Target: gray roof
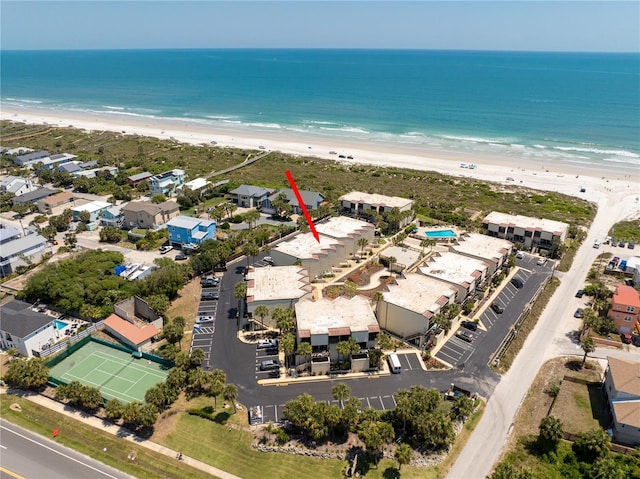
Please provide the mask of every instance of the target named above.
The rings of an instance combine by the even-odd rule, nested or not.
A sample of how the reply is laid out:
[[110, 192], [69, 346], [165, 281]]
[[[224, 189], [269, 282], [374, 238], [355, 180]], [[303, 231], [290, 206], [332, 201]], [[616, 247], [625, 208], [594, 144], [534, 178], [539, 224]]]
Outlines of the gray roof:
[[3, 243], [0, 249], [0, 258], [8, 258], [40, 245], [46, 245], [47, 239], [38, 234], [31, 234], [24, 237]]
[[7, 240], [7, 239], [14, 238], [20, 236], [20, 231], [13, 227], [3, 227], [5, 228], [0, 228], [0, 244]]
[[71, 173], [82, 170], [81, 166], [76, 163], [70, 162], [61, 165], [57, 168], [59, 172], [65, 171]]
[[22, 204], [27, 203], [34, 202], [52, 195], [57, 191], [49, 188], [42, 188], [17, 196], [11, 201], [15, 204]]
[[42, 327], [52, 322], [55, 318], [30, 310], [31, 304], [18, 300], [13, 300], [0, 307], [0, 316], [2, 319], [0, 330], [7, 332], [16, 337], [23, 338], [27, 336]]
[[81, 162], [79, 166], [83, 169], [98, 167], [98, 162], [94, 160], [93, 160], [82, 163]]
[[[304, 190], [299, 190], [300, 194], [306, 206], [307, 205], [314, 205], [324, 200], [324, 197], [321, 193], [312, 191]], [[281, 194], [285, 195], [288, 202], [294, 205], [298, 205], [297, 199], [292, 189], [288, 188], [279, 190], [268, 198], [271, 200], [271, 201], [276, 198]]]
[[21, 155], [15, 157], [13, 161], [17, 160], [22, 162], [26, 162], [38, 159], [44, 158], [49, 156], [49, 152], [48, 151], [40, 150], [42, 151], [38, 151]]
[[152, 177], [151, 173], [147, 172], [144, 172], [129, 176], [127, 179], [133, 182], [146, 179]]
[[269, 194], [274, 190], [261, 187], [250, 185], [245, 185], [243, 184], [229, 193], [233, 194], [252, 197], [259, 197]]

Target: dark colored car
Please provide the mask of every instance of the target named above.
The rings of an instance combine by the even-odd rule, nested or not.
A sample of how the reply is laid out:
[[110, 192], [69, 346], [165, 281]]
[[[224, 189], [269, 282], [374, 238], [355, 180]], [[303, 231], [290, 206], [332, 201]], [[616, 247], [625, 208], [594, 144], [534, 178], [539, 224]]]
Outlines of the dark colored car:
[[462, 327], [463, 327], [472, 331], [476, 331], [478, 327], [477, 323], [470, 321], [463, 321], [464, 322], [461, 322]]
[[187, 256], [185, 254], [181, 253], [180, 253], [176, 255], [174, 259], [177, 261], [187, 260]]
[[640, 335], [633, 335], [632, 338], [632, 343], [635, 347], [636, 346], [640, 347]]
[[219, 298], [219, 292], [217, 291], [203, 291], [201, 294], [201, 300], [218, 300]]
[[260, 370], [263, 371], [267, 371], [278, 370], [280, 367], [280, 361], [278, 360], [263, 360], [260, 364]]
[[618, 244], [619, 247], [624, 248], [625, 246], [625, 242], [621, 241]]
[[521, 278], [515, 277], [510, 280], [511, 284], [515, 286], [515, 287], [519, 289], [523, 287], [524, 283]]
[[628, 248], [630, 249], [634, 249], [635, 247], [635, 243], [633, 242], [629, 242], [628, 244]]
[[631, 344], [632, 342], [632, 337], [630, 333], [621, 333], [621, 339], [622, 343], [627, 344]]
[[579, 289], [576, 294], [575, 297], [580, 298], [582, 298], [584, 294], [584, 290], [583, 289]]
[[578, 308], [574, 314], [574, 317], [577, 318], [582, 318], [583, 316], [583, 308]]
[[494, 302], [495, 303], [491, 303], [490, 308], [497, 314], [501, 314], [504, 312], [504, 308], [499, 304]]
[[460, 339], [467, 342], [472, 342], [473, 340], [473, 336], [467, 332], [465, 331], [460, 331], [456, 332], [455, 336]]

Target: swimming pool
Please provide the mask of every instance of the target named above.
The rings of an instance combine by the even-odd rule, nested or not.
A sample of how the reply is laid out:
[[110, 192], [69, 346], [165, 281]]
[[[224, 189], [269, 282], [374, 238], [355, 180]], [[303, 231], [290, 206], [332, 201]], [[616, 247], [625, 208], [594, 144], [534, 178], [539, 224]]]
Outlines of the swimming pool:
[[54, 321], [55, 327], [56, 329], [61, 330], [62, 330], [68, 326], [69, 326], [69, 323], [60, 320], [56, 320]]
[[457, 236], [456, 234], [453, 230], [447, 229], [443, 230], [441, 230], [429, 231], [425, 232], [425, 235], [429, 238], [456, 238]]

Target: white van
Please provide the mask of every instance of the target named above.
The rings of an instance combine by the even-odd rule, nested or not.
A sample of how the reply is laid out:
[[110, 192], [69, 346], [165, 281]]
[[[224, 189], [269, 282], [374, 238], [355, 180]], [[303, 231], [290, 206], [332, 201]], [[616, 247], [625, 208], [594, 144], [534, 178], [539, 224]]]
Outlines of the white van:
[[401, 373], [402, 369], [398, 356], [394, 353], [390, 353], [387, 358], [390, 369], [391, 372], [395, 374]]

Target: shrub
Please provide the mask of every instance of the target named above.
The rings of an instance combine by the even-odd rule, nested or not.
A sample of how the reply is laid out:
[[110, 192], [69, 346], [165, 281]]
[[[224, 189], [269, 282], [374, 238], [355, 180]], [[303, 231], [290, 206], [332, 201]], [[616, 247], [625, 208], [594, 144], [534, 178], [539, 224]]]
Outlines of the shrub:
[[279, 445], [282, 445], [289, 441], [290, 437], [288, 433], [282, 428], [280, 428], [276, 433], [276, 440]]

